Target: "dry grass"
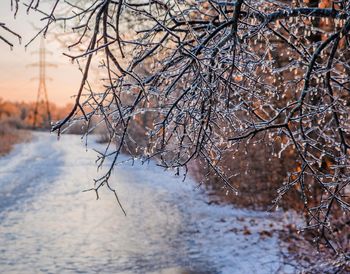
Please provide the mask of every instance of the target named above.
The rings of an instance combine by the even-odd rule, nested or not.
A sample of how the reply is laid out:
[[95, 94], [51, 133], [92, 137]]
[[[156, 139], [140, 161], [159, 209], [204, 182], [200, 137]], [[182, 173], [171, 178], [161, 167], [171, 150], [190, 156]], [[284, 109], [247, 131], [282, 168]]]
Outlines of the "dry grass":
[[29, 141], [31, 137], [31, 135], [29, 131], [25, 130], [14, 129], [10, 129], [9, 131], [2, 132], [2, 130], [0, 130], [0, 156], [2, 156], [8, 154], [12, 149], [15, 144]]
[[[279, 234], [284, 247], [287, 247], [288, 253], [284, 254], [284, 259], [286, 263], [291, 262], [298, 263], [293, 266], [300, 271], [297, 273], [313, 274], [324, 273], [331, 274], [335, 273], [342, 274], [346, 274], [350, 273], [350, 262], [345, 253], [349, 250], [349, 246], [342, 252], [335, 254], [329, 251], [324, 243], [315, 243], [313, 240], [315, 236], [306, 231], [299, 234], [295, 226], [291, 224], [286, 226], [285, 229], [280, 231]], [[346, 231], [342, 231], [342, 236], [345, 247], [349, 242], [349, 229]]]

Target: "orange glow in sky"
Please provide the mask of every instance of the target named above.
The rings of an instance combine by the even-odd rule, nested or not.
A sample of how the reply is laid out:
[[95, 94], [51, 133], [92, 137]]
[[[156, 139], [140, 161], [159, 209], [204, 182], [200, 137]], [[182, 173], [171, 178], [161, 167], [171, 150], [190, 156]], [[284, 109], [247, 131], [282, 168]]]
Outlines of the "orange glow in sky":
[[[42, 17], [33, 12], [26, 14], [24, 5], [21, 8], [15, 20], [10, 8], [10, 1], [1, 1], [0, 6], [0, 22], [5, 23], [10, 28], [22, 36], [22, 44], [19, 44], [18, 39], [0, 29], [0, 35], [11, 41], [15, 46], [13, 50], [6, 44], [0, 41], [0, 98], [12, 101], [25, 101], [30, 102], [35, 101], [38, 88], [38, 80], [39, 68], [27, 66], [31, 64], [39, 61], [39, 55], [32, 53], [39, 50], [40, 38], [35, 41], [25, 50], [24, 46], [36, 33], [34, 26], [39, 27], [44, 24], [39, 20]], [[47, 55], [47, 61], [56, 64], [58, 68], [47, 68], [47, 76], [52, 79], [46, 81], [48, 92], [49, 100], [61, 106], [73, 101], [72, 97], [76, 92], [79, 86], [79, 82], [81, 78], [81, 74], [75, 65], [72, 65], [68, 58], [61, 54], [67, 50], [51, 39], [45, 43], [47, 50], [51, 51], [53, 55]]]

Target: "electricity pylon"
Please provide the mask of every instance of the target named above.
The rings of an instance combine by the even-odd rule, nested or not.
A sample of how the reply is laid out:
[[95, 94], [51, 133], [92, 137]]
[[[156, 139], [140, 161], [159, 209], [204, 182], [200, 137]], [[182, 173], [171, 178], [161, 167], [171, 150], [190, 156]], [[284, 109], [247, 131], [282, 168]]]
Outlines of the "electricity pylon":
[[51, 115], [49, 102], [47, 89], [46, 82], [47, 77], [46, 74], [46, 67], [56, 67], [56, 65], [51, 63], [46, 62], [46, 54], [53, 54], [46, 50], [43, 37], [40, 43], [39, 51], [33, 53], [39, 54], [39, 63], [30, 64], [29, 66], [39, 67], [39, 84], [35, 106], [34, 111], [33, 124], [33, 128], [37, 127], [39, 111], [42, 105], [45, 109], [45, 115], [43, 120], [43, 124], [47, 123], [50, 127], [51, 119]]

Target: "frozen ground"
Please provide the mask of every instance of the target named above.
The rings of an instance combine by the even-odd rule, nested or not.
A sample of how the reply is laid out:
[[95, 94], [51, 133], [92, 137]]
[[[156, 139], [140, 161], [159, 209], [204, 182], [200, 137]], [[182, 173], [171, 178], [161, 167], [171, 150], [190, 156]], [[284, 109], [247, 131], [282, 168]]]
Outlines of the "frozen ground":
[[[189, 180], [185, 182], [162, 170], [153, 163], [145, 165], [126, 163], [117, 167], [112, 178], [128, 216], [123, 215], [111, 193], [103, 192], [100, 200], [96, 201], [94, 193], [81, 191], [92, 186], [92, 179], [97, 177], [95, 164], [96, 154], [93, 150], [86, 151], [78, 136], [65, 135], [58, 142], [55, 136], [43, 133], [34, 133], [34, 141], [20, 145], [9, 155], [0, 159], [0, 273], [183, 273], [288, 273], [294, 271], [283, 262], [277, 233], [265, 233], [281, 226], [283, 221], [280, 214], [272, 214], [236, 209], [230, 206], [208, 205], [208, 200], [203, 190], [193, 188], [195, 184]], [[92, 142], [92, 146], [100, 146]]]

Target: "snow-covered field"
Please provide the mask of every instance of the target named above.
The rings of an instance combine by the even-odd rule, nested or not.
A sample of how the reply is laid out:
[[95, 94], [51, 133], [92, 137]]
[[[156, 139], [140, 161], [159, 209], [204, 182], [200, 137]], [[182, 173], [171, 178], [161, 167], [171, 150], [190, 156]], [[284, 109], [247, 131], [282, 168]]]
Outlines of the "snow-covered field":
[[[92, 187], [92, 179], [98, 177], [95, 164], [96, 154], [92, 149], [87, 151], [78, 136], [64, 135], [58, 142], [55, 135], [43, 133], [33, 133], [35, 138], [32, 142], [20, 145], [9, 155], [0, 159], [0, 273], [7, 273], [230, 273], [289, 273], [294, 271], [282, 261], [280, 242], [276, 233], [263, 233], [277, 228], [282, 225], [283, 219], [280, 213], [272, 214], [236, 209], [231, 206], [208, 205], [208, 199], [203, 190], [195, 188], [195, 184], [190, 179], [185, 182], [169, 173], [165, 172], [153, 163], [146, 165], [126, 163], [117, 167], [111, 180], [116, 187], [122, 203], [127, 212], [127, 218], [123, 215], [112, 194], [106, 191], [102, 191], [100, 200], [96, 201], [94, 193], [81, 191]], [[91, 141], [91, 146], [97, 147], [101, 146]]]

